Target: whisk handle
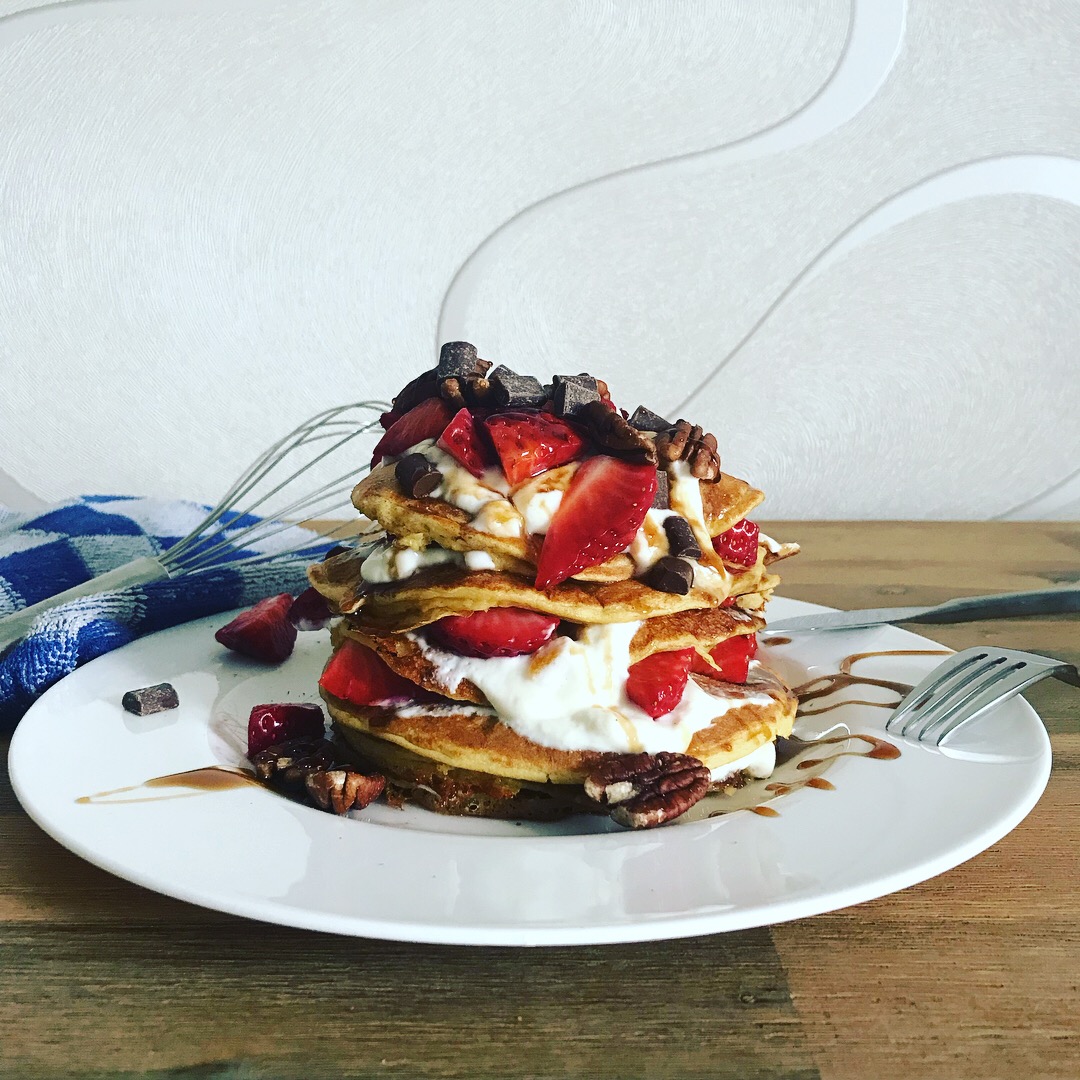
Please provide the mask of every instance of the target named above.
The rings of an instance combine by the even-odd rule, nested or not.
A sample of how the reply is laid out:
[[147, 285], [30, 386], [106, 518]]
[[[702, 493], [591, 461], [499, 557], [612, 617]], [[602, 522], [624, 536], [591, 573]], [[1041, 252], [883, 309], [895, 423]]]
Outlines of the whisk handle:
[[0, 652], [23, 637], [27, 633], [35, 619], [42, 613], [74, 599], [114, 591], [134, 585], [169, 578], [169, 571], [157, 558], [144, 557], [132, 561], [28, 607], [0, 618]]

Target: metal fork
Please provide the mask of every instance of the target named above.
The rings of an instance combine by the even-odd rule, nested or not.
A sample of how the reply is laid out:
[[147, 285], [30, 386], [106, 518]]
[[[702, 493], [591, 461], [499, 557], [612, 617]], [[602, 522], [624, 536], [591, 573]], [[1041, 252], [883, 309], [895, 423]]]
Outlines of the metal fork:
[[1044, 678], [1052, 676], [1080, 688], [1080, 674], [1075, 666], [1053, 658], [1015, 650], [973, 647], [952, 655], [933, 671], [906, 696], [886, 723], [886, 730], [922, 743], [932, 740], [939, 747], [945, 738], [998, 703], [1018, 693]]

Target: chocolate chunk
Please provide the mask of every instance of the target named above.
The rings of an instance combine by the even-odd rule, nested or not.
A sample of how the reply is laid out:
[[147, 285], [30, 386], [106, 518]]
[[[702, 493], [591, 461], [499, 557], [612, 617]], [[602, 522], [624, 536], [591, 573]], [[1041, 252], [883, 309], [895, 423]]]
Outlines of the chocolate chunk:
[[126, 692], [122, 699], [122, 707], [130, 713], [142, 716], [177, 708], [179, 704], [177, 692], [168, 682]]
[[441, 348], [439, 362], [435, 373], [440, 380], [451, 377], [463, 377], [473, 373], [477, 366], [478, 356], [476, 346], [468, 342], [455, 341], [444, 343]]
[[501, 364], [487, 375], [491, 389], [486, 404], [490, 407], [501, 410], [509, 409], [540, 408], [547, 397], [545, 389], [537, 378], [517, 374]]
[[671, 427], [670, 422], [643, 406], [639, 406], [629, 418], [629, 424], [636, 429], [643, 431], [657, 432], [664, 431]]
[[601, 400], [595, 379], [590, 375], [583, 373], [575, 376], [555, 376], [552, 395], [555, 414], [561, 417], [576, 417], [586, 405], [593, 401]]
[[674, 556], [665, 556], [656, 562], [641, 579], [644, 584], [656, 590], [679, 595], [684, 595], [688, 593], [692, 585], [694, 574], [693, 568], [689, 562]]
[[663, 522], [663, 526], [668, 539], [670, 555], [689, 558], [697, 560], [701, 558], [702, 552], [689, 523], [685, 518], [676, 515], [665, 518]]
[[427, 399], [438, 395], [439, 387], [439, 381], [434, 368], [420, 374], [409, 382], [393, 399], [393, 412], [398, 417]]
[[652, 504], [652, 508], [661, 509], [670, 509], [669, 492], [669, 478], [666, 469], [658, 469], [657, 474], [657, 490]]
[[412, 498], [428, 497], [442, 482], [442, 476], [438, 469], [420, 453], [412, 453], [400, 459], [395, 466], [395, 475], [403, 491]]

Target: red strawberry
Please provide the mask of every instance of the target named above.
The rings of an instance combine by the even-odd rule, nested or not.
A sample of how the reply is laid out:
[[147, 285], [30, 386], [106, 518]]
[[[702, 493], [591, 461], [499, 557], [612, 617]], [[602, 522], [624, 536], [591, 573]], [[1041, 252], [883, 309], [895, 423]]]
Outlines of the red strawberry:
[[303, 738], [318, 739], [324, 734], [324, 718], [322, 709], [314, 704], [278, 703], [258, 705], [251, 710], [248, 723], [248, 758], [252, 757], [261, 750], [290, 739]]
[[298, 630], [305, 631], [324, 629], [332, 619], [333, 615], [325, 598], [314, 587], [309, 587], [295, 599], [289, 609], [287, 617]]
[[475, 420], [473, 416], [467, 408], [462, 408], [455, 414], [438, 439], [438, 445], [452, 456], [475, 476], [480, 477], [488, 466], [494, 464], [494, 458], [486, 438], [486, 432]]
[[713, 547], [716, 552], [725, 562], [737, 567], [752, 567], [757, 562], [759, 528], [755, 523], [747, 519], [743, 519], [730, 528], [713, 539]]
[[626, 690], [629, 699], [655, 719], [672, 711], [680, 702], [684, 693], [695, 652], [693, 648], [655, 653], [629, 667]]
[[736, 683], [744, 683], [747, 677], [749, 662], [757, 653], [757, 641], [755, 633], [730, 638], [720, 643], [709, 652], [719, 670], [713, 667], [695, 651], [692, 672]]
[[378, 442], [373, 453], [372, 468], [380, 463], [383, 457], [398, 456], [410, 447], [426, 439], [437, 438], [442, 432], [453, 415], [451, 407], [439, 398], [433, 397], [421, 402], [394, 422]]
[[505, 607], [475, 612], [469, 615], [444, 617], [428, 627], [430, 634], [439, 644], [460, 655], [483, 658], [516, 656], [534, 653], [552, 637], [559, 622], [558, 618], [521, 608]]
[[536, 587], [547, 589], [559, 584], [581, 570], [601, 563], [626, 549], [634, 537], [654, 499], [657, 486], [657, 471], [652, 465], [636, 465], [601, 454], [584, 462], [575, 474], [554, 516], [543, 542], [537, 568]]
[[573, 428], [560, 418], [548, 414], [513, 411], [490, 416], [485, 423], [508, 481], [514, 486], [540, 473], [572, 461], [579, 457], [584, 447], [584, 440]]
[[424, 690], [391, 670], [374, 651], [356, 641], [348, 639], [333, 653], [318, 682], [321, 687], [334, 696], [357, 705], [378, 705], [400, 704], [430, 697]]
[[229, 649], [255, 659], [271, 663], [280, 663], [292, 653], [298, 631], [287, 618], [294, 598], [286, 592], [260, 601], [252, 608], [242, 613], [215, 633], [216, 640]]

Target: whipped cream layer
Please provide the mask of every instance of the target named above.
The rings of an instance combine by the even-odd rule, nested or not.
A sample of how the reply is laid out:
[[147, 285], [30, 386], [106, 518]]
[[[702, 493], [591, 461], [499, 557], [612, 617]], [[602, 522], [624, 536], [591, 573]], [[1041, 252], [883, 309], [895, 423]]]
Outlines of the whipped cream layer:
[[461, 656], [435, 647], [416, 634], [408, 634], [435, 668], [440, 682], [452, 693], [463, 680], [470, 680], [487, 697], [502, 722], [527, 739], [551, 749], [621, 753], [685, 752], [695, 733], [709, 726], [716, 717], [745, 704], [769, 705], [772, 700], [767, 694], [744, 694], [727, 698], [709, 695], [690, 678], [680, 704], [667, 715], [654, 719], [628, 699], [625, 687], [630, 660], [630, 644], [640, 622], [585, 626], [578, 640], [556, 636], [534, 654], [517, 657], [481, 659]]

